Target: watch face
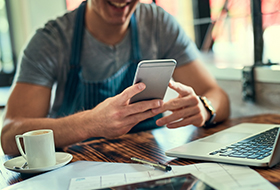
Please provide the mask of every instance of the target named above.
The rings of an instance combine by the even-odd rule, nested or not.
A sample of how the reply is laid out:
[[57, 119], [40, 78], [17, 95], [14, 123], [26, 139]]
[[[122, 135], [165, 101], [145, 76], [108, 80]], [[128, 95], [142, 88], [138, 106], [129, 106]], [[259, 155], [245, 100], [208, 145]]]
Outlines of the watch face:
[[206, 108], [212, 113], [212, 112], [215, 113], [216, 112], [214, 108], [211, 103], [211, 101], [210, 101], [204, 96], [202, 97], [201, 98]]
[[216, 112], [210, 101], [204, 96], [200, 97], [200, 98], [206, 109], [210, 112], [210, 116], [209, 120], [205, 122], [205, 125], [209, 125], [212, 124], [215, 118], [216, 114]]

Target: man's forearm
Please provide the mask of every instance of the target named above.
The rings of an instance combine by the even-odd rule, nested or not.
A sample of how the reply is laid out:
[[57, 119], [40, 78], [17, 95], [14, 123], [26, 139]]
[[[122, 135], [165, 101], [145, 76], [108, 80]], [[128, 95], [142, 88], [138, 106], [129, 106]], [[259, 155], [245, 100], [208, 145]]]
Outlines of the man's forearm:
[[86, 129], [90, 127], [89, 125], [89, 121], [86, 121], [85, 114], [84, 112], [77, 113], [73, 115], [62, 118], [55, 119], [51, 118], [23, 118], [5, 119], [3, 129], [2, 128], [1, 141], [2, 147], [5, 154], [15, 155], [19, 153], [15, 141], [15, 135], [22, 134], [28, 131], [40, 129], [51, 129], [54, 131], [54, 135], [55, 143], [56, 147], [63, 147], [75, 143], [82, 141], [96, 134], [92, 134]]

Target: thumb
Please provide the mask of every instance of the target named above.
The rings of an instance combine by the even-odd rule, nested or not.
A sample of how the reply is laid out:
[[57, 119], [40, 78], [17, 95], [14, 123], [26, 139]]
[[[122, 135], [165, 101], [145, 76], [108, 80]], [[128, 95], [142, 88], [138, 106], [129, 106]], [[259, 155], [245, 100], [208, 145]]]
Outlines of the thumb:
[[191, 87], [181, 84], [183, 83], [176, 82], [171, 80], [169, 83], [169, 87], [174, 90], [182, 96], [186, 96], [193, 93], [193, 89]]
[[121, 104], [125, 104], [135, 95], [143, 91], [146, 87], [147, 86], [143, 83], [141, 82], [136, 84], [135, 84], [125, 89], [122, 93], [118, 95], [119, 101]]

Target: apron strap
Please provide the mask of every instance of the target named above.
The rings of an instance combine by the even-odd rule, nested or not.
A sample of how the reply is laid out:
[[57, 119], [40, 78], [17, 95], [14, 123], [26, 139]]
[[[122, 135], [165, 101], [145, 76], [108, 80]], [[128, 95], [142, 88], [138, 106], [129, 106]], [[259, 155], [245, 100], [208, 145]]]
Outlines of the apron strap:
[[131, 45], [132, 45], [131, 50], [132, 48], [132, 56], [133, 62], [137, 64], [140, 60], [142, 57], [142, 55], [140, 49], [138, 37], [137, 23], [135, 13], [133, 13], [130, 21], [132, 40]]
[[82, 43], [84, 31], [84, 27], [85, 23], [84, 22], [84, 18], [86, 6], [86, 1], [83, 1], [79, 7], [77, 11], [76, 19], [74, 29], [74, 31], [72, 39], [72, 45], [70, 61], [71, 68], [75, 67], [79, 68], [80, 66], [80, 59], [81, 55]]
[[79, 73], [81, 68], [80, 65], [80, 61], [82, 45], [84, 30], [84, 17], [86, 6], [86, 1], [83, 1], [77, 10], [75, 23], [74, 26], [74, 30], [72, 39], [70, 63], [70, 70], [68, 74], [67, 81], [65, 86], [64, 97], [63, 102], [59, 111], [58, 110], [58, 115], [68, 115], [63, 112], [69, 108], [69, 106], [74, 102], [72, 102], [77, 92], [77, 88], [79, 81], [79, 77], [78, 73]]

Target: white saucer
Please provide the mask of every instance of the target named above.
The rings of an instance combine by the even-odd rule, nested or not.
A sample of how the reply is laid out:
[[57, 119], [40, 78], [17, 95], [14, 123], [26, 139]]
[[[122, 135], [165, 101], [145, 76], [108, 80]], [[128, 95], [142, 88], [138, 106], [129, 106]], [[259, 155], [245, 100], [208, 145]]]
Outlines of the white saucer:
[[39, 173], [56, 169], [60, 167], [65, 165], [71, 161], [73, 157], [71, 154], [63, 152], [56, 152], [56, 163], [54, 166], [41, 168], [33, 168], [19, 169], [15, 169], [14, 166], [18, 166], [18, 167], [22, 166], [25, 161], [26, 163], [26, 161], [22, 156], [16, 157], [5, 162], [4, 165], [8, 170], [10, 170], [22, 173]]

